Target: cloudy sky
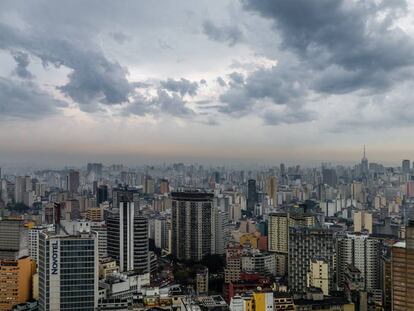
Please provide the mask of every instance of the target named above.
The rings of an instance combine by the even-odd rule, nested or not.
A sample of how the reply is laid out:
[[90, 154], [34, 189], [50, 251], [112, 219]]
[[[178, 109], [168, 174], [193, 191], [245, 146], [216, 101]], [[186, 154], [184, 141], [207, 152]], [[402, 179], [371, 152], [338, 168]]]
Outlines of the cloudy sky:
[[133, 164], [170, 162], [179, 160], [212, 163], [318, 163], [322, 161], [352, 163], [361, 159], [362, 145], [366, 144], [370, 160], [393, 164], [399, 163], [402, 158], [414, 158], [413, 130], [414, 126], [414, 8], [405, 0], [197, 0], [107, 1], [103, 0], [39, 1], [2, 0], [0, 4], [0, 165], [80, 165], [87, 161], [122, 162]]

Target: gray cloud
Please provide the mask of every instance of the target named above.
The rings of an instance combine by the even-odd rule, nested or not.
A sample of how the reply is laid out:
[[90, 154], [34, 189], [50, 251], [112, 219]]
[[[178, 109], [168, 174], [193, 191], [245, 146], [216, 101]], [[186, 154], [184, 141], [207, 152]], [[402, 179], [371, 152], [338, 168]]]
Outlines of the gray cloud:
[[121, 32], [110, 32], [109, 34], [118, 44], [122, 44], [126, 43], [126, 42], [131, 40], [131, 36], [125, 34]]
[[14, 52], [12, 53], [13, 57], [16, 62], [16, 68], [13, 72], [14, 74], [23, 79], [33, 79], [34, 77], [30, 71], [26, 68], [29, 66], [30, 62], [28, 54], [23, 52], [17, 51], [19, 52]]
[[216, 80], [218, 84], [222, 87], [228, 86], [227, 85], [227, 84], [223, 78], [222, 77], [218, 77]]
[[356, 91], [361, 89], [382, 90], [391, 86], [406, 77], [406, 68], [414, 65], [414, 41], [398, 27], [392, 27], [396, 19], [406, 12], [406, 0], [360, 1], [332, 0], [310, 1], [305, 0], [277, 1], [267, 0], [263, 1], [243, 0], [244, 7], [274, 21], [274, 30], [282, 36], [282, 48], [292, 51], [299, 57], [307, 62], [309, 67], [318, 74], [317, 81], [313, 86], [317, 91], [331, 93], [343, 93]]
[[45, 92], [39, 89], [37, 85], [29, 81], [21, 81], [3, 78], [0, 77], [0, 119], [12, 118], [25, 119], [37, 119], [46, 117], [50, 115], [58, 113], [58, 109], [67, 106], [65, 102], [55, 99]]
[[183, 96], [176, 92], [169, 92], [164, 89], [160, 88], [157, 91], [157, 95], [153, 96], [145, 96], [141, 94], [136, 94], [130, 104], [124, 109], [124, 114], [133, 114], [143, 116], [149, 114], [155, 115], [166, 114], [171, 115], [176, 117], [180, 117], [184, 118], [195, 114], [193, 110], [187, 107], [186, 102], [183, 98]]
[[293, 108], [289, 107], [283, 111], [278, 112], [269, 110], [266, 110], [261, 116], [267, 125], [293, 124], [307, 122], [315, 120], [317, 116], [315, 112], [304, 109], [301, 107], [297, 108], [293, 107]]
[[79, 103], [81, 109], [85, 108], [87, 111], [87, 106], [99, 103], [104, 104], [119, 104], [127, 101], [129, 95], [133, 88], [126, 78], [127, 70], [121, 66], [118, 62], [108, 60], [99, 49], [91, 49], [81, 46], [63, 38], [55, 38], [27, 31], [23, 32], [0, 23], [0, 49], [11, 50], [20, 49], [35, 56], [40, 58], [45, 66], [52, 64], [57, 67], [64, 66], [73, 70], [68, 76], [69, 82], [59, 88], [64, 94], [72, 98], [75, 102]]
[[209, 20], [205, 20], [202, 26], [203, 28], [203, 33], [210, 39], [215, 41], [227, 43], [229, 46], [233, 46], [238, 43], [242, 41], [244, 37], [242, 31], [236, 26], [223, 25], [219, 26], [215, 24]]
[[182, 78], [179, 80], [169, 79], [160, 82], [161, 87], [167, 90], [180, 93], [182, 97], [183, 96], [187, 94], [191, 96], [195, 96], [197, 92], [199, 86], [197, 82], [192, 82], [186, 79]]
[[266, 100], [277, 105], [289, 105], [297, 107], [297, 112], [303, 103], [303, 99], [307, 94], [306, 86], [302, 84], [302, 75], [293, 68], [281, 66], [267, 68], [262, 68], [252, 73], [244, 80], [238, 75], [233, 72], [233, 80], [236, 78], [237, 83], [231, 84], [228, 90], [220, 96], [220, 100], [225, 104], [220, 110], [225, 113], [236, 114], [245, 114], [252, 110], [257, 102], [261, 100]]
[[233, 83], [234, 84], [243, 84], [244, 82], [244, 75], [238, 72], [233, 72], [228, 75], [228, 76], [231, 80]]

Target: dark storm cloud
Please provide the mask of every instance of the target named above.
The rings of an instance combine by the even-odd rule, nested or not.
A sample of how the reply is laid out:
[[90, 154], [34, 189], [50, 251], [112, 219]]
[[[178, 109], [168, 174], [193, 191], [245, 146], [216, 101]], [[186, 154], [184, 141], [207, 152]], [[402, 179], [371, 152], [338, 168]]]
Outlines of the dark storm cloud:
[[57, 67], [64, 66], [73, 70], [68, 76], [70, 82], [58, 88], [65, 94], [70, 97], [76, 102], [80, 104], [80, 108], [88, 110], [87, 106], [98, 103], [105, 104], [119, 104], [127, 101], [129, 95], [133, 88], [126, 78], [128, 71], [117, 62], [108, 60], [97, 48], [93, 50], [64, 38], [56, 38], [45, 35], [47, 34], [32, 33], [28, 31], [22, 32], [9, 26], [0, 23], [0, 48], [12, 51], [16, 49], [20, 49], [41, 59], [45, 66], [52, 64]]
[[329, 93], [343, 93], [355, 91], [362, 89], [382, 90], [391, 86], [407, 76], [404, 68], [411, 67], [414, 63], [414, 44], [412, 38], [397, 27], [392, 27], [396, 19], [406, 12], [406, 0], [363, 1], [327, 0], [310, 1], [306, 0], [276, 1], [270, 0], [259, 1], [243, 0], [244, 7], [274, 21], [274, 29], [282, 37], [282, 48], [289, 50], [308, 62], [308, 66], [317, 73], [318, 77], [312, 87], [317, 91]]
[[187, 94], [191, 96], [195, 96], [197, 92], [199, 85], [197, 82], [192, 82], [186, 79], [182, 78], [179, 80], [169, 79], [160, 82], [161, 87], [165, 89], [173, 92], [177, 92], [181, 94], [181, 96], [183, 96]]
[[10, 79], [0, 78], [0, 119], [10, 118], [33, 119], [43, 118], [58, 112], [58, 107], [64, 107], [68, 104], [64, 102], [53, 98], [48, 94], [40, 89], [33, 83], [29, 81], [21, 81]]
[[218, 26], [211, 21], [206, 19], [203, 24], [203, 33], [210, 39], [216, 41], [225, 43], [229, 45], [229, 46], [233, 46], [243, 40], [243, 32], [236, 26], [222, 25]]
[[14, 52], [12, 53], [13, 57], [16, 62], [16, 68], [13, 72], [14, 74], [23, 79], [33, 79], [34, 77], [31, 72], [27, 69], [30, 63], [29, 56], [27, 53], [22, 52], [18, 51], [19, 52]]

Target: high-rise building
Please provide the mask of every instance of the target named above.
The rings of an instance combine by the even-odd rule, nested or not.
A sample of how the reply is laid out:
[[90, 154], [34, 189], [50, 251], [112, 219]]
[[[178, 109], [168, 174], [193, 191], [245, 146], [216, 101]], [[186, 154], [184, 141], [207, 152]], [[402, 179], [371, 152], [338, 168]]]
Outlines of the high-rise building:
[[24, 203], [25, 197], [25, 193], [28, 191], [32, 191], [32, 185], [31, 178], [28, 176], [18, 176], [15, 181], [14, 196], [14, 202], [17, 203]]
[[213, 207], [212, 212], [213, 212], [212, 219], [212, 247], [211, 252], [214, 254], [224, 254], [227, 244], [229, 241], [230, 237], [229, 224], [228, 215], [226, 212], [220, 211], [217, 207]]
[[258, 194], [257, 196], [257, 191], [256, 180], [252, 179], [248, 180], [248, 186], [247, 205], [247, 210], [251, 212], [253, 212], [256, 204], [257, 202]]
[[322, 175], [323, 183], [328, 185], [332, 187], [336, 187], [337, 183], [337, 175], [335, 169], [331, 168], [323, 168], [322, 173]]
[[315, 258], [310, 261], [310, 270], [307, 276], [307, 285], [309, 288], [313, 287], [320, 288], [325, 296], [329, 296], [329, 266], [327, 262], [322, 258]]
[[214, 215], [213, 208], [213, 199], [214, 195], [210, 193], [196, 192], [172, 192], [172, 254], [179, 259], [188, 260], [200, 261], [204, 256], [212, 253], [212, 220]]
[[411, 310], [414, 305], [414, 222], [411, 221], [406, 228], [406, 242], [399, 242], [393, 245], [392, 249], [391, 268], [392, 309], [394, 311], [402, 311]]
[[406, 174], [410, 174], [411, 166], [410, 160], [406, 160], [408, 159], [402, 161], [402, 173], [406, 175]]
[[32, 297], [32, 282], [33, 276], [36, 271], [36, 266], [33, 260], [28, 257], [24, 257], [16, 260], [0, 260], [0, 310], [11, 310], [13, 306], [29, 301]]
[[170, 189], [169, 191], [169, 184], [168, 180], [164, 179], [162, 179], [160, 183], [160, 193], [162, 194], [169, 193]]
[[101, 203], [109, 201], [108, 200], [108, 186], [106, 185], [100, 185], [97, 189], [96, 198], [98, 207]]
[[94, 178], [92, 179], [96, 179], [100, 177], [101, 177], [102, 173], [103, 166], [102, 163], [88, 163], [87, 166], [87, 171], [88, 175], [93, 175]]
[[277, 253], [276, 257], [277, 261], [277, 270], [279, 275], [285, 275], [287, 272], [288, 252], [289, 234], [289, 227], [310, 227], [316, 225], [316, 219], [315, 215], [309, 214], [294, 214], [286, 213], [280, 212], [282, 213], [273, 213], [269, 214], [268, 219], [268, 250]]
[[289, 230], [289, 257], [288, 267], [289, 271], [288, 276], [288, 282], [289, 290], [293, 292], [304, 292], [307, 285], [307, 275], [309, 268], [309, 263], [316, 258], [323, 258], [328, 265], [328, 276], [329, 290], [333, 290], [334, 265], [335, 254], [334, 237], [334, 233], [332, 230], [323, 228], [291, 227]]
[[167, 222], [166, 218], [162, 217], [161, 217], [154, 219], [154, 239], [155, 247], [159, 248], [160, 249], [168, 249], [168, 229]]
[[67, 190], [71, 193], [77, 193], [79, 189], [80, 183], [80, 178], [79, 171], [71, 170], [70, 170], [68, 175], [67, 178]]
[[356, 211], [354, 214], [353, 220], [354, 224], [354, 232], [359, 233], [366, 231], [371, 234], [372, 234], [372, 215], [371, 213], [367, 211], [362, 210], [360, 211]]
[[13, 260], [23, 257], [28, 255], [28, 233], [23, 221], [14, 219], [5, 219], [0, 221], [0, 259]]
[[96, 234], [93, 232], [70, 235], [66, 234], [63, 230], [55, 232], [50, 232], [44, 231], [40, 234], [39, 245], [39, 311], [77, 310], [92, 311], [96, 309], [98, 305], [98, 278], [99, 272], [98, 249], [98, 242]]
[[29, 256], [33, 259], [36, 264], [38, 263], [39, 253], [39, 241], [40, 233], [48, 227], [45, 226], [37, 226], [30, 228], [28, 231], [28, 238]]
[[337, 238], [337, 283], [340, 288], [344, 288], [345, 274], [348, 265], [351, 265], [355, 267], [360, 271], [363, 278], [364, 286], [364, 290], [373, 290], [380, 289], [381, 285], [381, 269], [380, 265], [381, 245], [379, 240], [362, 234], [348, 234], [345, 236], [341, 236]]
[[148, 229], [148, 219], [135, 210], [134, 203], [125, 201], [119, 203], [119, 210], [109, 213], [107, 219], [107, 247], [108, 255], [116, 260], [121, 272], [135, 270], [141, 273], [148, 273], [148, 254], [149, 250]]
[[266, 192], [271, 200], [271, 202], [272, 206], [276, 207], [277, 205], [277, 200], [278, 182], [277, 177], [273, 176], [269, 176], [267, 179], [266, 184]]
[[121, 187], [117, 188], [113, 188], [112, 193], [112, 205], [114, 208], [118, 208], [121, 201], [122, 202], [133, 202], [134, 204], [134, 208], [135, 210], [139, 210], [140, 193], [137, 189], [125, 187]]

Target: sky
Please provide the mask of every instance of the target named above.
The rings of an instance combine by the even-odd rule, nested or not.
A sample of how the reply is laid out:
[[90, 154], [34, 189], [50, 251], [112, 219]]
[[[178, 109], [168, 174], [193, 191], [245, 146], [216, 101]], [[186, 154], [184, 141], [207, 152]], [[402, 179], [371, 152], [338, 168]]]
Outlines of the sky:
[[35, 165], [39, 166], [82, 165], [89, 161], [101, 161], [105, 163], [147, 164], [179, 161], [217, 164], [256, 163], [270, 164], [291, 163], [316, 164], [321, 162], [356, 163], [362, 156], [362, 147], [366, 144], [368, 158], [372, 161], [398, 165], [403, 158], [414, 159], [412, 137], [414, 126], [414, 5], [405, 0], [188, 0], [116, 1], [101, 0], [41, 1], [1, 0], [0, 5], [0, 165]]

